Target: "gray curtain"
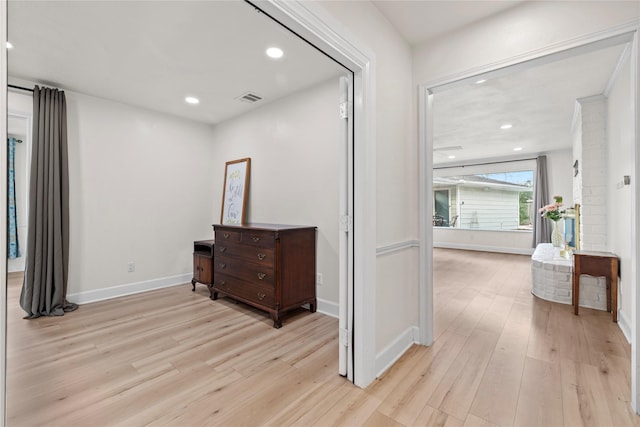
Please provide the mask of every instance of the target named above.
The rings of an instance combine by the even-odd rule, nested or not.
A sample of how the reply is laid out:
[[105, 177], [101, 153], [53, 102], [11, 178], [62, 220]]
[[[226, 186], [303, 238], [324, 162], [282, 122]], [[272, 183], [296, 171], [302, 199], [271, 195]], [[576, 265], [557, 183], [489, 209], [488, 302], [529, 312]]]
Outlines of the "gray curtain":
[[20, 304], [27, 314], [26, 318], [35, 318], [41, 316], [62, 315], [67, 311], [74, 311], [79, 306], [66, 302], [69, 250], [69, 203], [66, 108], [65, 95], [63, 91], [35, 86], [33, 94], [33, 116], [32, 149], [29, 198], [27, 249], [25, 276], [20, 299]]
[[549, 243], [551, 231], [550, 222], [541, 217], [538, 213], [538, 209], [550, 203], [547, 171], [546, 156], [538, 156], [536, 160], [536, 180], [534, 188], [534, 209], [533, 232], [533, 238], [532, 247], [535, 248], [540, 243]]

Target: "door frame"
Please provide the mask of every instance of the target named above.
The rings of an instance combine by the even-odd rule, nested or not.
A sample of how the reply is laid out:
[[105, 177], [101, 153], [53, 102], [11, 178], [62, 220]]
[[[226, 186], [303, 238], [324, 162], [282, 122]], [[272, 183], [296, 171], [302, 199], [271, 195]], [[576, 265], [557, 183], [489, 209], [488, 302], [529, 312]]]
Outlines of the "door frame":
[[[517, 70], [567, 57], [583, 51], [609, 46], [628, 41], [631, 45], [630, 65], [631, 69], [631, 92], [634, 123], [634, 151], [633, 182], [631, 214], [631, 235], [635, 237], [640, 229], [639, 207], [640, 195], [640, 148], [640, 125], [639, 121], [640, 83], [639, 37], [640, 23], [635, 22], [553, 45], [531, 53], [511, 58], [439, 80], [418, 86], [418, 110], [419, 180], [420, 192], [419, 196], [420, 238], [420, 274], [419, 296], [420, 300], [419, 331], [420, 344], [431, 345], [433, 341], [433, 278], [432, 274], [433, 256], [433, 235], [432, 226], [425, 221], [433, 208], [432, 185], [433, 167], [433, 103], [434, 93], [470, 80], [481, 74], [493, 73], [498, 74], [506, 70]], [[638, 290], [638, 262], [637, 258], [640, 253], [640, 238], [636, 238], [631, 245], [631, 290], [632, 294], [631, 333], [631, 406], [636, 413], [640, 413], [640, 352], [638, 348], [640, 341], [640, 290]]]
[[[377, 373], [375, 368], [376, 352], [375, 308], [376, 274], [376, 193], [375, 108], [376, 104], [375, 85], [375, 56], [370, 49], [352, 36], [350, 31], [319, 5], [309, 2], [297, 0], [267, 0], [256, 4], [264, 11], [326, 54], [353, 72], [353, 162], [348, 165], [352, 181], [342, 182], [353, 201], [353, 210], [348, 227], [353, 235], [351, 240], [353, 257], [345, 260], [353, 274], [353, 307], [346, 307], [352, 314], [354, 328], [346, 334], [352, 347], [354, 385], [364, 388], [375, 380]], [[338, 256], [348, 257], [348, 252]]]

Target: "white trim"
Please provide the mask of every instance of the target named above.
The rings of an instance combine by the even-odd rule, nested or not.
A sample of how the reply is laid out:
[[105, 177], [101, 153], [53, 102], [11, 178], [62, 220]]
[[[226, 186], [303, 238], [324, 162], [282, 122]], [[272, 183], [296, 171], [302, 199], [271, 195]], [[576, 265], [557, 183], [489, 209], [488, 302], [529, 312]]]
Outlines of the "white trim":
[[434, 242], [432, 246], [435, 248], [456, 249], [463, 250], [490, 252], [523, 255], [532, 255], [534, 251], [534, 248], [518, 248], [506, 247], [488, 246], [482, 245], [462, 244], [454, 243], [438, 242]]
[[[428, 252], [431, 247], [430, 232], [432, 228], [424, 223], [425, 219], [432, 211], [427, 195], [431, 195], [430, 186], [433, 164], [429, 155], [433, 148], [432, 122], [433, 118], [433, 92], [462, 84], [480, 75], [498, 76], [513, 72], [535, 64], [540, 64], [562, 59], [575, 54], [588, 52], [621, 43], [632, 42], [631, 55], [631, 73], [633, 77], [631, 84], [635, 144], [633, 176], [635, 189], [632, 193], [631, 217], [635, 219], [631, 225], [630, 236], [636, 236], [640, 226], [637, 203], [640, 199], [640, 177], [638, 173], [640, 162], [640, 125], [638, 119], [638, 103], [640, 99], [640, 87], [638, 41], [638, 31], [640, 27], [640, 21], [635, 20], [629, 23], [570, 40], [557, 43], [507, 59], [473, 69], [429, 83], [419, 84], [418, 118], [419, 122], [418, 146], [420, 155], [419, 160], [419, 178], [421, 187], [419, 197], [420, 239], [423, 252], [420, 256], [420, 305], [419, 324], [421, 341], [433, 334], [433, 278], [431, 272], [433, 258]], [[640, 293], [638, 289], [637, 257], [640, 252], [640, 238], [634, 238], [631, 249], [632, 316], [631, 395], [631, 405], [636, 414], [640, 409], [640, 353], [637, 348], [640, 343], [640, 317], [638, 313], [640, 306]]]
[[580, 104], [584, 104], [593, 102], [597, 102], [601, 101], [606, 100], [606, 98], [604, 94], [597, 94], [595, 95], [587, 96], [579, 98], [578, 97], [576, 101], [580, 103]]
[[418, 342], [423, 345], [432, 345], [434, 337], [433, 282], [433, 228], [432, 224], [433, 200], [433, 132], [426, 131], [433, 128], [433, 95], [426, 87], [420, 86], [418, 96], [418, 125], [419, 139], [418, 143], [419, 181], [418, 185], [419, 193], [419, 237], [420, 243], [419, 266], [419, 338]]
[[637, 234], [640, 229], [640, 219], [638, 209], [638, 204], [640, 200], [640, 177], [638, 173], [640, 169], [640, 151], [637, 147], [640, 143], [640, 125], [638, 117], [639, 113], [640, 91], [640, 56], [639, 35], [640, 25], [639, 23], [632, 41], [630, 67], [631, 77], [630, 82], [632, 116], [634, 120], [633, 138], [635, 142], [633, 145], [634, 149], [634, 161], [632, 172], [634, 183], [634, 189], [631, 193], [631, 219], [630, 236], [635, 236], [632, 240], [630, 258], [630, 267], [631, 299], [632, 303], [631, 312], [631, 406], [636, 413], [640, 413], [640, 353], [637, 348], [640, 343], [640, 317], [638, 312], [640, 308], [640, 292], [638, 292], [638, 257], [640, 253], [640, 239]]
[[[6, 369], [7, 339], [7, 258], [6, 243], [7, 235], [5, 225], [0, 228], [0, 239], [3, 243], [0, 247], [0, 285], [2, 290], [0, 294], [0, 425], [6, 426]], [[0, 45], [1, 49], [0, 56], [0, 133], [2, 137], [2, 149], [0, 149], [0, 170], [3, 177], [7, 177], [7, 115], [8, 111], [7, 98], [7, 49], [5, 48], [7, 40], [7, 17], [8, 1], [0, 0], [0, 28], [4, 29], [0, 33]], [[0, 179], [0, 194], [7, 195], [7, 179]], [[0, 212], [7, 213], [7, 205], [6, 196], [0, 198]]]
[[67, 299], [72, 302], [80, 304], [84, 304], [106, 300], [139, 293], [178, 285], [185, 284], [185, 290], [191, 289], [191, 285], [192, 273], [183, 274], [138, 282], [122, 284], [104, 288], [76, 293], [67, 295]]
[[395, 362], [401, 358], [404, 354], [412, 345], [417, 343], [417, 339], [419, 331], [415, 325], [408, 328], [383, 350], [376, 355], [376, 368], [377, 376], [381, 375], [389, 369]]
[[622, 332], [626, 339], [628, 343], [631, 343], [631, 326], [623, 311], [619, 310], [618, 313], [618, 326]]
[[400, 242], [379, 247], [376, 250], [376, 256], [380, 256], [394, 253], [402, 251], [413, 248], [419, 247], [419, 240], [407, 240], [409, 241]]
[[610, 76], [603, 92], [603, 95], [608, 98], [619, 75], [623, 68], [625, 63], [630, 57], [631, 48], [628, 43], [624, 48], [619, 57], [615, 67]]
[[339, 316], [339, 304], [334, 302], [317, 298], [317, 312], [327, 315], [331, 317], [338, 318]]
[[375, 76], [375, 55], [344, 26], [319, 5], [311, 2], [299, 1], [270, 0], [260, 3], [260, 8], [338, 61], [350, 68], [354, 75], [354, 137], [353, 188], [350, 194], [354, 194], [353, 241], [353, 270], [353, 306], [354, 384], [364, 388], [376, 378], [375, 366], [376, 320], [376, 189]]
[[570, 130], [570, 134], [574, 134], [576, 130], [576, 126], [578, 125], [578, 121], [581, 116], [581, 111], [582, 107], [580, 103], [576, 100], [575, 102], [574, 100], [574, 112], [572, 118]]
[[631, 22], [589, 35], [573, 39], [569, 41], [556, 43], [547, 47], [538, 49], [504, 60], [474, 68], [454, 75], [425, 84], [418, 85], [422, 88], [427, 88], [431, 93], [435, 93], [468, 83], [468, 81], [475, 81], [481, 75], [486, 78], [494, 78], [513, 73], [535, 66], [546, 64], [568, 58], [574, 55], [586, 53], [627, 42], [633, 40], [633, 33], [637, 30], [638, 22]]

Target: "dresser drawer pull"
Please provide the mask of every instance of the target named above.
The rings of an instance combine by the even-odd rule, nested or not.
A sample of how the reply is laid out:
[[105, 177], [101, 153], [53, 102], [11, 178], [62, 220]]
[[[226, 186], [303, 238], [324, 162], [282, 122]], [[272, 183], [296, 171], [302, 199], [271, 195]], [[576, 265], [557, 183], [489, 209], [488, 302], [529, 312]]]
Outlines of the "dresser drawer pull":
[[266, 294], [259, 292], [257, 294], [258, 299], [261, 301], [265, 298]]
[[260, 237], [258, 236], [252, 236], [252, 238], [253, 242], [257, 242], [256, 243], [260, 241]]
[[224, 263], [219, 263], [219, 267], [222, 269], [225, 269], [226, 268], [226, 264]]
[[223, 235], [224, 239], [228, 239], [230, 235], [229, 233], [223, 233]]
[[261, 261], [265, 259], [266, 255], [267, 254], [259, 253], [257, 254], [257, 258]]
[[266, 274], [264, 273], [258, 272], [260, 273], [257, 273], [259, 280], [263, 280], [266, 276]]
[[227, 248], [223, 246], [221, 247], [219, 248], [221, 249], [219, 249], [221, 253], [224, 253], [225, 252]]

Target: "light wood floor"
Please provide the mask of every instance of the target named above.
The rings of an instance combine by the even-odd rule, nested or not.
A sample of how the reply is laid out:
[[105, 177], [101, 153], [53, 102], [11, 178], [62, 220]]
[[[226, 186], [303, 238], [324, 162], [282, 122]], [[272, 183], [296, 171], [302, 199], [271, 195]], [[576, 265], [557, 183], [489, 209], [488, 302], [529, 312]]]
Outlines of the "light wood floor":
[[541, 301], [530, 294], [530, 257], [447, 250], [434, 251], [436, 342], [430, 347], [414, 346], [384, 375], [363, 391], [337, 375], [337, 320], [302, 310], [284, 319], [282, 330], [273, 329], [267, 315], [225, 300], [212, 302], [204, 285], [191, 292], [191, 284], [83, 306], [62, 317], [23, 320], [18, 304], [20, 278], [10, 277], [8, 319], [7, 413], [9, 426], [200, 426], [307, 425], [382, 426], [622, 426], [639, 425], [639, 419], [630, 410], [630, 348], [609, 314], [583, 308], [577, 318], [568, 306]]

